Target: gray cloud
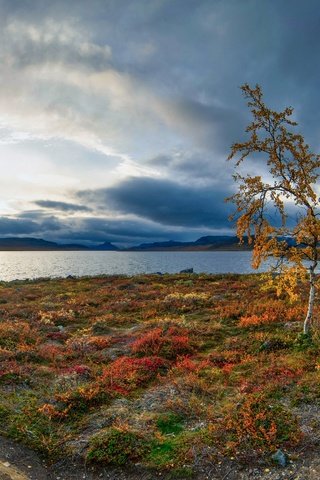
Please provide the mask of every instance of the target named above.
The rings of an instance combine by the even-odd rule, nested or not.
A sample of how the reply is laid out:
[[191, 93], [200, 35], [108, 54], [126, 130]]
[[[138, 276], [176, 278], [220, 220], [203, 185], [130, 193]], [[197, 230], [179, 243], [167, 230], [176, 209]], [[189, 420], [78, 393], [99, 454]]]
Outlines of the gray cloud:
[[109, 46], [105, 45], [98, 45], [85, 39], [78, 22], [57, 22], [52, 19], [48, 18], [40, 25], [37, 23], [27, 23], [23, 21], [15, 19], [10, 19], [7, 24], [4, 33], [11, 41], [7, 41], [4, 48], [1, 53], [3, 62], [5, 61], [16, 68], [24, 68], [33, 65], [40, 65], [47, 62], [53, 63], [62, 61], [71, 64], [78, 64], [96, 69], [101, 69], [106, 67], [111, 57], [111, 50]]
[[222, 191], [224, 183], [227, 190], [233, 171], [233, 167], [231, 163], [227, 164], [225, 158], [209, 152], [204, 149], [190, 151], [182, 150], [178, 150], [169, 154], [157, 155], [147, 160], [147, 165], [154, 169], [157, 173], [169, 178], [179, 179], [180, 183], [184, 183], [188, 184], [190, 181], [193, 186], [196, 182], [200, 185], [207, 184], [212, 185], [214, 179], [215, 183], [219, 183]]
[[57, 201], [45, 200], [39, 200], [34, 202], [37, 205], [41, 207], [47, 209], [51, 209], [66, 212], [77, 212], [81, 211], [85, 212], [90, 211], [90, 208], [86, 206], [70, 203]]
[[185, 98], [178, 99], [169, 101], [165, 104], [159, 106], [159, 111], [167, 123], [181, 132], [189, 138], [192, 138], [196, 146], [211, 148], [216, 152], [226, 152], [232, 143], [234, 138], [238, 138], [242, 134], [245, 115], [243, 113], [229, 108]]

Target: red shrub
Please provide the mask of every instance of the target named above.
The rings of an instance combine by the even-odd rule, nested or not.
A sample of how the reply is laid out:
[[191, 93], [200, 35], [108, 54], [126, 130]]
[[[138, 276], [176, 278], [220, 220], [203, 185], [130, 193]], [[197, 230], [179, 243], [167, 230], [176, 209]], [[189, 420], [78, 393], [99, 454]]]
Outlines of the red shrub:
[[164, 359], [157, 357], [153, 357], [133, 358], [124, 356], [119, 358], [109, 365], [104, 371], [99, 383], [105, 386], [106, 390], [126, 394], [140, 386], [144, 385], [154, 378], [166, 364]]
[[134, 342], [131, 346], [132, 352], [139, 355], [155, 355], [170, 359], [176, 358], [179, 355], [183, 355], [189, 353], [193, 350], [190, 344], [190, 339], [187, 331], [177, 327], [171, 327], [168, 329], [156, 328], [148, 332]]
[[37, 352], [39, 356], [46, 360], [50, 361], [54, 363], [58, 360], [62, 359], [64, 354], [64, 350], [62, 346], [58, 345], [47, 344], [43, 344], [38, 347]]
[[65, 373], [76, 373], [77, 375], [88, 376], [90, 375], [91, 371], [90, 367], [89, 367], [85, 365], [75, 365], [71, 367], [66, 369], [64, 372]]
[[2, 362], [0, 369], [0, 383], [8, 384], [23, 381], [27, 379], [30, 375], [31, 371], [30, 367], [26, 365], [27, 366], [19, 365], [15, 360], [9, 361]]
[[47, 333], [47, 339], [64, 342], [68, 338], [68, 334], [63, 332], [58, 331], [56, 332], [51, 332]]
[[179, 358], [174, 366], [174, 369], [180, 373], [190, 372], [194, 372], [198, 373], [202, 370], [212, 366], [210, 360], [207, 360], [197, 361], [193, 359], [188, 356], [184, 356]]
[[301, 376], [303, 372], [303, 370], [299, 368], [292, 368], [284, 366], [271, 366], [263, 372], [263, 379], [264, 383], [268, 384], [272, 383], [282, 385], [287, 385], [291, 383]]

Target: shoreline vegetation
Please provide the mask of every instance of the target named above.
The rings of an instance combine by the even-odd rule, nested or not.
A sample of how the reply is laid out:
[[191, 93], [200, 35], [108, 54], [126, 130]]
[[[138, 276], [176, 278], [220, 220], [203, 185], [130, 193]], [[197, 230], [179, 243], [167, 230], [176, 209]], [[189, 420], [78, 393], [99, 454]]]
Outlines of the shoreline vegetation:
[[[31, 449], [46, 460], [48, 471], [57, 472], [63, 464], [64, 478], [79, 478], [83, 468], [90, 469], [90, 478], [134, 479], [138, 478], [197, 479], [237, 479], [318, 478], [320, 474], [317, 452], [319, 448], [320, 406], [320, 341], [316, 334], [310, 339], [300, 334], [307, 304], [307, 290], [303, 294], [303, 301], [291, 303], [283, 296], [278, 298], [273, 289], [264, 289], [264, 275], [163, 274], [157, 275], [83, 277], [0, 282], [0, 434]], [[316, 304], [315, 318], [319, 317], [320, 309]], [[313, 468], [318, 476], [309, 476]]]

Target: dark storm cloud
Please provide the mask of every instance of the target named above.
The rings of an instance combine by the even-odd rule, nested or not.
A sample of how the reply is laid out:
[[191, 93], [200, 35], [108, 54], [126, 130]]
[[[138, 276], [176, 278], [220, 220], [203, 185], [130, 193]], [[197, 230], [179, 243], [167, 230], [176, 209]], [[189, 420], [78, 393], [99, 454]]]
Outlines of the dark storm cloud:
[[31, 234], [47, 232], [54, 233], [61, 229], [61, 225], [59, 220], [53, 216], [47, 216], [37, 215], [34, 213], [30, 215], [26, 212], [25, 212], [20, 215], [8, 217], [4, 216], [0, 217], [0, 235], [27, 235]]
[[39, 224], [31, 220], [16, 218], [0, 217], [0, 235], [8, 235], [31, 234], [39, 231], [40, 227], [41, 228]]
[[73, 217], [70, 220], [68, 217], [60, 218], [52, 216], [46, 216], [40, 211], [32, 211], [28, 212], [22, 212], [19, 216], [13, 217], [0, 217], [0, 236], [18, 236], [22, 237], [27, 236], [34, 236], [38, 238], [50, 239], [54, 241], [70, 243], [75, 242], [87, 244], [98, 244], [107, 241], [125, 246], [130, 245], [135, 245], [146, 242], [173, 240], [193, 240], [204, 234], [208, 234], [212, 233], [210, 229], [201, 230], [201, 231], [189, 227], [187, 231], [176, 227], [170, 227], [163, 226], [151, 221], [127, 217], [118, 218], [98, 217]]
[[[75, 225], [70, 229], [65, 228], [62, 237], [59, 232], [59, 238], [88, 242], [101, 242], [108, 241], [123, 244], [136, 244], [148, 241], [161, 241], [173, 239], [183, 239], [187, 236], [185, 231], [180, 231], [173, 227], [167, 228], [153, 222], [137, 219], [124, 218], [120, 219], [90, 217], [79, 220], [75, 229]], [[195, 238], [200, 235], [191, 231], [186, 233], [188, 237]]]
[[90, 208], [86, 206], [65, 202], [54, 201], [48, 200], [40, 200], [33, 202], [37, 205], [45, 209], [50, 209], [67, 212], [72, 212], [72, 211], [76, 212], [83, 211], [83, 212], [90, 211]]
[[225, 204], [226, 188], [218, 185], [195, 187], [180, 184], [169, 180], [146, 177], [132, 177], [113, 187], [91, 191], [78, 192], [79, 197], [100, 205], [104, 204], [112, 207], [119, 212], [133, 214], [159, 223], [163, 225], [172, 225], [188, 227], [225, 228], [230, 226], [228, 222], [228, 215], [230, 211], [230, 206]]

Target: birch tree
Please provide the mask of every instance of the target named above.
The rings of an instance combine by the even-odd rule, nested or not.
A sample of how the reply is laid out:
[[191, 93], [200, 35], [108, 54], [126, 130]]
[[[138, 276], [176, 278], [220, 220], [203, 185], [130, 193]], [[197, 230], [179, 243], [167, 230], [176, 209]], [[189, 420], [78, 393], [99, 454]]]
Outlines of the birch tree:
[[[310, 335], [313, 321], [313, 311], [316, 293], [316, 270], [319, 259], [320, 220], [319, 215], [319, 194], [317, 190], [317, 182], [319, 178], [320, 156], [311, 152], [302, 135], [296, 132], [297, 123], [292, 120], [293, 109], [289, 107], [279, 112], [272, 110], [265, 105], [260, 85], [253, 88], [246, 84], [241, 87], [252, 115], [252, 121], [246, 129], [248, 136], [247, 141], [232, 144], [229, 160], [234, 159], [236, 168], [234, 178], [238, 185], [237, 193], [227, 199], [235, 204], [236, 210], [232, 218], [237, 220], [237, 234], [241, 242], [247, 234], [249, 243], [253, 244], [252, 264], [255, 269], [272, 256], [275, 262], [272, 268], [279, 274], [274, 277], [278, 294], [286, 290], [291, 299], [298, 299], [300, 282], [308, 280], [309, 284], [309, 294], [308, 309], [304, 322], [304, 333]], [[263, 173], [259, 175], [243, 174], [250, 166]]]

